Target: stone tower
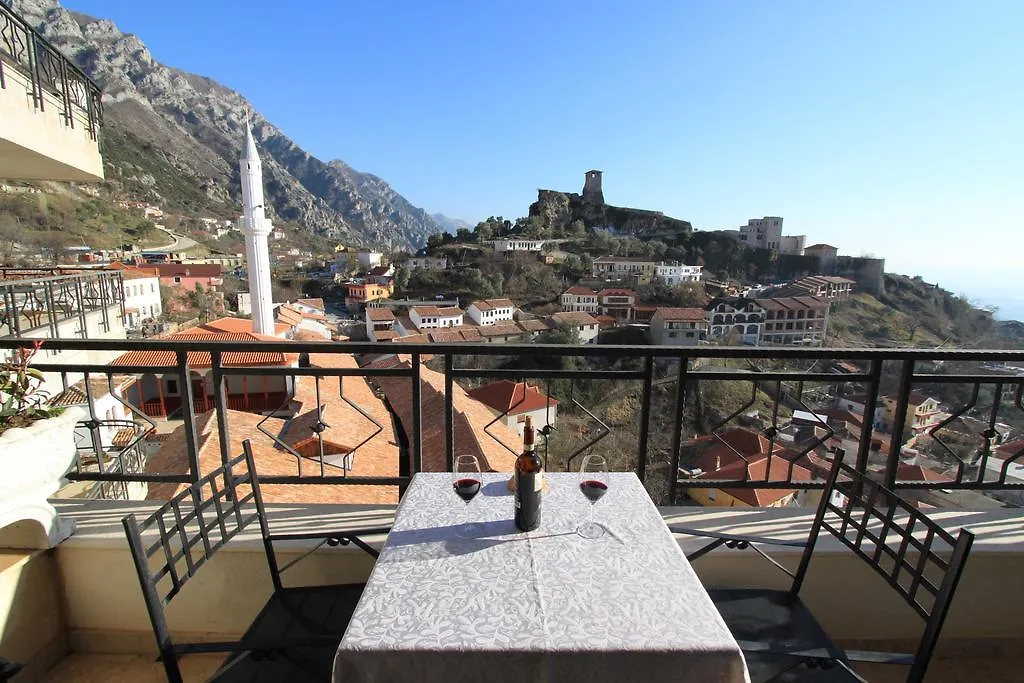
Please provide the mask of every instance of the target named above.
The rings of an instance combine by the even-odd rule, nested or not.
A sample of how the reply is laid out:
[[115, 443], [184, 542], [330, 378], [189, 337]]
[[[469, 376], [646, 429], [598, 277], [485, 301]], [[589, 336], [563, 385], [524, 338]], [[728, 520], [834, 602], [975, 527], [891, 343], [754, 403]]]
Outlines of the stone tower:
[[585, 175], [585, 182], [582, 194], [584, 201], [596, 203], [600, 204], [604, 204], [604, 200], [602, 188], [602, 172], [599, 170], [590, 170]]
[[240, 165], [243, 205], [243, 224], [242, 229], [246, 243], [246, 261], [250, 290], [253, 330], [256, 334], [275, 335], [275, 328], [273, 314], [268, 238], [273, 226], [265, 214], [261, 163], [251, 129], [246, 120], [246, 142]]

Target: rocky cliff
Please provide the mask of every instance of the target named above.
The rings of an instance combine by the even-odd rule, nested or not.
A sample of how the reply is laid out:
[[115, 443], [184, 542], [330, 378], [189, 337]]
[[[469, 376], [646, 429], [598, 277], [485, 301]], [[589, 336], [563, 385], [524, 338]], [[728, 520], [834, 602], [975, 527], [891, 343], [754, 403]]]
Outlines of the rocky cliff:
[[582, 221], [587, 228], [613, 228], [620, 233], [646, 237], [656, 237], [670, 235], [683, 238], [693, 232], [690, 222], [669, 217], [660, 212], [614, 206], [598, 201], [586, 200], [579, 194], [542, 189], [538, 191], [538, 200], [529, 207], [529, 216], [539, 217], [546, 228], [562, 230], [577, 220]]
[[240, 205], [237, 163], [244, 134], [244, 115], [249, 109], [256, 138], [261, 145], [267, 200], [275, 214], [308, 230], [347, 241], [391, 247], [418, 247], [441, 228], [426, 212], [412, 205], [379, 177], [357, 172], [340, 160], [325, 162], [308, 154], [251, 107], [242, 95], [205, 77], [180, 71], [157, 62], [139, 37], [121, 32], [113, 22], [69, 11], [54, 0], [8, 0], [10, 5], [102, 87], [105, 119], [101, 140], [110, 192], [120, 197], [152, 201], [180, 211], [211, 211], [230, 216]]

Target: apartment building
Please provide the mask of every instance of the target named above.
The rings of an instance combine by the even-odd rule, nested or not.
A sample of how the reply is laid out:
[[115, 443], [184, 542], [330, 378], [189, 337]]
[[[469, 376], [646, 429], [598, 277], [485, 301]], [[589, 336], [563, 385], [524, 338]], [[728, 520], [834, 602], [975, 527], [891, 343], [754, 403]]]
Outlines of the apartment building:
[[818, 346], [823, 344], [825, 338], [830, 304], [825, 298], [810, 296], [802, 297], [760, 298], [753, 300], [766, 311], [762, 338], [760, 343], [780, 345], [803, 345]]
[[633, 319], [634, 305], [636, 301], [636, 296], [633, 290], [629, 289], [608, 288], [597, 292], [599, 315], [610, 316], [622, 321]]
[[765, 309], [754, 300], [741, 298], [718, 298], [712, 300], [705, 308], [705, 314], [709, 322], [708, 337], [712, 339], [723, 339], [731, 333], [737, 333], [743, 344], [754, 345], [759, 345], [764, 326], [766, 315]]
[[690, 282], [700, 282], [702, 277], [702, 265], [691, 266], [674, 263], [657, 263], [655, 266], [655, 278], [659, 281], [670, 286], [677, 286], [683, 283]]
[[479, 326], [492, 326], [500, 322], [509, 322], [513, 321], [516, 308], [515, 304], [507, 299], [491, 299], [472, 302], [466, 310], [467, 316]]
[[561, 294], [560, 303], [562, 310], [568, 312], [583, 312], [595, 315], [599, 314], [598, 291], [587, 287], [576, 286], [571, 287]]

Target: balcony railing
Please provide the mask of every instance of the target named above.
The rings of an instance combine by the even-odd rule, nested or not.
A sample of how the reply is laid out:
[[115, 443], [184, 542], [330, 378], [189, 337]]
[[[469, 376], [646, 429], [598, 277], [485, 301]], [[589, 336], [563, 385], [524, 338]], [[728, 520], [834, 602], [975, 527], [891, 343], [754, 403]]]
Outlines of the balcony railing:
[[46, 93], [52, 94], [60, 104], [65, 125], [75, 127], [74, 107], [85, 113], [88, 131], [91, 139], [95, 140], [102, 125], [102, 108], [101, 89], [73, 63], [3, 2], [0, 2], [0, 88], [6, 88], [4, 70], [8, 64], [29, 76], [32, 88], [31, 94], [35, 108], [40, 111], [46, 108]]
[[[113, 317], [124, 319], [124, 295], [121, 271], [80, 271], [74, 274], [39, 277], [37, 269], [0, 269], [0, 336], [43, 336], [53, 338], [72, 336], [81, 338], [88, 336], [86, 316], [93, 311], [99, 311], [101, 316], [100, 327], [102, 331], [110, 331]], [[76, 321], [72, 329], [62, 323]], [[47, 348], [56, 350], [51, 344]]]
[[[100, 472], [79, 465], [67, 477], [73, 481], [190, 483], [201, 476], [195, 413], [213, 409], [222, 459], [230, 456], [228, 409], [280, 415], [290, 403], [241, 405], [233, 388], [245, 378], [267, 378], [290, 387], [301, 377], [314, 377], [317, 390], [315, 432], [320, 447], [298, 453], [280, 442], [275, 447], [296, 455], [296, 473], [262, 477], [269, 484], [406, 485], [424, 466], [424, 434], [446, 436], [430, 448], [442, 451], [448, 468], [461, 445], [456, 440], [456, 387], [501, 379], [530, 380], [559, 402], [558, 419], [542, 431], [539, 447], [551, 470], [576, 468], [583, 453], [594, 450], [612, 454], [618, 469], [634, 469], [658, 503], [676, 504], [699, 491], [790, 491], [799, 495], [772, 504], [798, 503], [800, 493], [821, 489], [827, 461], [839, 454], [893, 488], [915, 493], [922, 504], [962, 507], [1016, 505], [1024, 498], [1024, 351], [994, 351], [622, 346], [343, 343], [45, 340], [43, 350], [170, 351], [176, 360], [172, 366], [37, 363], [39, 370], [61, 374], [68, 383], [83, 375], [94, 378], [128, 375], [171, 377], [180, 393], [178, 418], [184, 428], [188, 472], [167, 473], [140, 466]], [[365, 378], [392, 413], [393, 425], [383, 425], [342, 391], [342, 399], [377, 425], [373, 435], [349, 447], [341, 473], [325, 474], [321, 389], [333, 378]], [[365, 475], [350, 467], [373, 436], [393, 426], [398, 451], [397, 476]], [[296, 367], [224, 364], [225, 355], [259, 351], [301, 354]], [[363, 361], [397, 353], [411, 362], [317, 367], [305, 354], [352, 354]], [[486, 423], [472, 425], [475, 438], [517, 453], [521, 443], [494, 435], [493, 425], [515, 411], [515, 404]], [[943, 409], [923, 426], [914, 420], [915, 407], [924, 395], [938, 399]], [[128, 390], [122, 402], [139, 416], [148, 411], [150, 398]], [[444, 401], [424, 408], [424, 390], [436, 386]], [[411, 415], [403, 417], [393, 407], [399, 400], [411, 403]], [[28, 342], [0, 339], [0, 350], [24, 346]], [[250, 438], [277, 440], [261, 426]], [[443, 379], [431, 386], [424, 381], [427, 371]], [[197, 370], [195, 358], [210, 356]], [[389, 378], [405, 379], [400, 389]]]

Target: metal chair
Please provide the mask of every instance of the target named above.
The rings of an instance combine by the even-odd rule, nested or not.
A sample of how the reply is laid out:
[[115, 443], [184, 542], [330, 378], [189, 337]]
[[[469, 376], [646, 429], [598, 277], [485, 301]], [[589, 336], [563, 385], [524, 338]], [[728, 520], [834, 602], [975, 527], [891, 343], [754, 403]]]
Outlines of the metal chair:
[[[752, 548], [794, 579], [789, 590], [713, 588], [708, 592], [744, 652], [753, 683], [772, 681], [783, 683], [802, 681], [863, 681], [850, 664], [856, 661], [910, 666], [907, 682], [917, 683], [923, 680], [975, 535], [962, 528], [956, 538], [896, 494], [857, 470], [843, 464], [840, 453], [833, 463], [807, 542], [779, 541], [763, 537], [735, 536], [670, 526], [674, 532], [713, 538], [712, 542], [687, 556], [693, 561], [718, 547]], [[925, 629], [914, 654], [859, 651], [845, 651], [835, 645], [798, 597], [819, 535], [824, 528], [881, 575], [925, 622]], [[759, 549], [760, 544], [805, 547], [797, 570], [792, 572]]]
[[[279, 568], [273, 542], [285, 540], [320, 539], [314, 550], [322, 545], [354, 544], [375, 558], [380, 554], [359, 536], [389, 532], [387, 528], [307, 533], [270, 533], [249, 442], [243, 442], [244, 453], [198, 480], [140, 522], [133, 513], [122, 519], [168, 682], [182, 682], [178, 659], [183, 654], [221, 652], [230, 653], [213, 678], [219, 681], [329, 680], [334, 654], [365, 584], [283, 587], [280, 574], [310, 553]], [[255, 522], [259, 525], [273, 586], [272, 595], [242, 638], [236, 642], [172, 642], [164, 610], [199, 569], [234, 537]], [[147, 545], [146, 537], [155, 536]]]

